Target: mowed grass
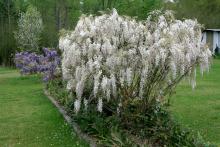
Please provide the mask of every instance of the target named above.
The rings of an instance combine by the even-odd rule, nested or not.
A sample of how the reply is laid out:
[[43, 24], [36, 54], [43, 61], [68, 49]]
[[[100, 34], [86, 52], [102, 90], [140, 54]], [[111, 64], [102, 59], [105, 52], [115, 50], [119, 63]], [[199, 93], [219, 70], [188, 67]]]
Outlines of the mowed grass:
[[12, 69], [0, 68], [0, 147], [46, 147], [53, 146], [62, 147], [89, 146], [83, 141], [79, 140], [76, 134], [72, 130], [66, 123], [58, 111], [44, 95], [43, 92], [43, 86], [41, 81], [39, 77], [35, 76], [21, 77], [17, 71]]
[[214, 59], [209, 73], [205, 73], [202, 77], [198, 70], [197, 75], [197, 86], [193, 91], [188, 82], [182, 82], [177, 88], [176, 93], [171, 99], [171, 110], [178, 121], [185, 126], [195, 131], [194, 133], [200, 132], [200, 133], [204, 138], [205, 140], [216, 144], [220, 146], [220, 59]]

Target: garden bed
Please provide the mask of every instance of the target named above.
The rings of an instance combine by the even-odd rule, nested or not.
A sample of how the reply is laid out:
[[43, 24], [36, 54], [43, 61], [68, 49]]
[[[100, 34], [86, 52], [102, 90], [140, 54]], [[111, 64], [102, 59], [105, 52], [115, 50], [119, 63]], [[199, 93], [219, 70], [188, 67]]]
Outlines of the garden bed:
[[[86, 112], [81, 112], [76, 115], [74, 112], [73, 104], [73, 100], [70, 99], [70, 94], [65, 89], [61, 79], [59, 78], [48, 83], [45, 93], [52, 102], [59, 110], [66, 120], [74, 129], [77, 134], [88, 142], [93, 146], [97, 145], [108, 146], [143, 146], [141, 145], [150, 146], [161, 146], [165, 145], [172, 146], [202, 146], [212, 146], [208, 144], [205, 144], [201, 137], [199, 138], [190, 133], [190, 130], [184, 129], [180, 126], [173, 120], [165, 109], [166, 108], [161, 109], [159, 108], [157, 113], [151, 112], [152, 114], [145, 118], [149, 121], [145, 122], [132, 123], [130, 128], [123, 127], [122, 122], [111, 116], [106, 115], [106, 113], [100, 114], [99, 112], [93, 111], [91, 109]], [[148, 131], [148, 133], [144, 133], [144, 131]], [[150, 120], [152, 122], [150, 125]], [[104, 108], [104, 112], [106, 111]]]

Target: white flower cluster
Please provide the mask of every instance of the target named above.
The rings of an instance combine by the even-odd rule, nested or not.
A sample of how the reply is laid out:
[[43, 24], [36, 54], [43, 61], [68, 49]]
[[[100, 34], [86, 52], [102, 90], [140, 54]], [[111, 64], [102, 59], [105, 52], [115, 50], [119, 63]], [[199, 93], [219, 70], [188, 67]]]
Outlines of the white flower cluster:
[[43, 30], [43, 23], [40, 12], [34, 7], [33, 6], [29, 6], [26, 12], [27, 13], [20, 13], [20, 17], [18, 20], [18, 30], [19, 31], [15, 32], [15, 38], [19, 47], [19, 48], [27, 50], [35, 50], [35, 51], [39, 48], [39, 44], [40, 36]]
[[171, 92], [171, 91], [182, 78], [189, 76], [193, 87], [195, 86], [195, 73], [196, 65], [200, 65], [202, 72], [209, 69], [209, 60], [211, 56], [211, 52], [206, 45], [201, 43], [201, 31], [200, 26], [197, 21], [189, 20], [182, 21], [175, 20], [171, 12], [167, 11], [163, 13], [159, 11], [155, 11], [150, 14], [146, 21], [139, 22], [132, 18], [119, 16], [115, 10], [110, 14], [106, 14], [99, 16], [82, 16], [79, 21], [74, 31], [60, 38], [59, 47], [63, 52], [62, 67], [63, 77], [68, 83], [66, 88], [76, 93], [77, 99], [75, 102], [75, 112], [79, 111], [83, 101], [87, 103], [93, 99], [97, 104], [97, 110], [101, 112], [104, 102], [112, 101], [119, 106], [123, 108], [123, 103], [128, 99], [139, 98], [146, 102], [150, 102], [153, 99], [157, 99]]

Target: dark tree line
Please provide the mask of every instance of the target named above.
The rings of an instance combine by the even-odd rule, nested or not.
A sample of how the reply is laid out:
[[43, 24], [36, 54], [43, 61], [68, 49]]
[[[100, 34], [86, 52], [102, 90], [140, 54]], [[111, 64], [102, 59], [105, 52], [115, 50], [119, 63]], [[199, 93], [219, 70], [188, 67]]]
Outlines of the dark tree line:
[[109, 10], [113, 8], [116, 8], [120, 14], [124, 15], [135, 16], [139, 19], [145, 19], [149, 11], [162, 8], [174, 10], [176, 14], [177, 18], [181, 19], [186, 18], [195, 18], [207, 28], [220, 28], [220, 0], [173, 0], [174, 3], [169, 2], [167, 3], [163, 3], [168, 0], [0, 0], [0, 65], [13, 65], [13, 56], [17, 49], [17, 45], [14, 36], [14, 32], [17, 28], [17, 21], [19, 17], [19, 12], [25, 12], [28, 6], [31, 5], [35, 6], [38, 10], [41, 13], [44, 25], [44, 30], [41, 36], [40, 47], [57, 47], [59, 34], [59, 30], [64, 29], [73, 29], [76, 24], [78, 19], [82, 13], [89, 14], [98, 14], [102, 11]]
[[78, 19], [82, 13], [89, 14], [98, 14], [103, 11], [114, 8], [118, 10], [120, 14], [123, 14], [132, 16], [136, 16], [140, 19], [145, 19], [149, 11], [160, 8], [162, 3], [160, 2], [163, 0], [0, 0], [0, 65], [13, 65], [13, 56], [18, 48], [16, 42], [14, 38], [14, 33], [17, 29], [17, 21], [19, 17], [19, 12], [25, 12], [29, 4], [36, 7], [41, 14], [43, 20], [44, 28], [43, 32], [41, 36], [40, 45], [42, 47], [57, 47], [58, 43], [59, 31], [62, 29], [73, 29], [76, 24]]
[[12, 0], [1, 0], [0, 3], [0, 41], [0, 63], [7, 65], [11, 62], [11, 54], [14, 53], [14, 48], [16, 48], [15, 39], [14, 41], [13, 32], [16, 27], [16, 10], [14, 5], [13, 4]]
[[199, 22], [203, 24], [205, 28], [220, 28], [220, 0], [173, 0], [174, 3], [171, 2], [163, 3], [167, 0], [0, 0], [0, 65], [13, 65], [13, 56], [17, 49], [18, 49], [17, 44], [14, 38], [14, 33], [17, 29], [17, 21], [19, 17], [19, 12], [25, 12], [28, 6], [31, 5], [35, 6], [41, 14], [42, 16], [44, 27], [40, 42], [40, 47], [54, 47], [56, 48], [58, 44], [59, 32], [62, 29], [73, 29], [76, 24], [78, 19], [82, 13], [89, 14], [99, 14], [102, 12], [100, 11], [111, 10], [112, 8], [116, 8], [120, 14], [124, 15], [135, 16], [139, 19], [145, 19], [150, 11], [161, 8], [174, 10], [178, 19], [190, 18], [193, 19], [198, 19]]
[[188, 18], [193, 19], [197, 19], [199, 23], [200, 23], [204, 25], [204, 28], [220, 28], [220, 0], [174, 0], [174, 3], [168, 3], [166, 6], [167, 9], [171, 9], [175, 11], [176, 15], [177, 18], [180, 19]]

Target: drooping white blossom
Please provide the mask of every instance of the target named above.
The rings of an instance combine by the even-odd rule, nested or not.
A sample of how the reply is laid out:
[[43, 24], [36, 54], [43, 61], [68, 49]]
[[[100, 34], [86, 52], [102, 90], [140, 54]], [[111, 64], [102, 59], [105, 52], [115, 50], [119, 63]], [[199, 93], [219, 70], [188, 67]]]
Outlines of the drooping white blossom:
[[100, 72], [94, 76], [94, 86], [93, 91], [95, 98], [96, 96], [97, 95], [100, 83], [99, 79], [102, 73], [102, 71], [98, 71]]
[[126, 78], [128, 86], [130, 86], [132, 82], [132, 72], [131, 68], [127, 68], [126, 71]]
[[84, 108], [87, 112], [88, 106], [88, 100], [84, 98], [83, 102], [84, 104]]
[[78, 113], [80, 109], [81, 105], [81, 101], [82, 100], [79, 99], [75, 100], [74, 105], [74, 109], [76, 113]]
[[202, 73], [209, 70], [211, 53], [205, 44], [201, 42], [202, 33], [200, 24], [195, 20], [187, 20], [181, 21], [175, 19], [170, 11], [160, 12], [162, 11], [153, 11], [146, 20], [139, 22], [133, 18], [120, 16], [116, 12], [115, 8], [111, 14], [104, 14], [100, 16], [82, 16], [74, 30], [59, 39], [59, 46], [63, 53], [62, 63], [63, 79], [67, 81], [67, 89], [71, 89], [76, 92], [75, 111], [80, 110], [80, 103], [85, 91], [89, 93], [91, 99], [96, 102], [98, 111], [102, 112], [103, 103], [107, 103], [111, 100], [117, 106], [127, 99], [141, 98], [141, 100], [150, 99], [160, 100], [160, 98], [165, 96], [185, 77], [189, 77], [193, 89], [196, 85], [195, 78], [195, 69], [198, 64]]
[[82, 80], [78, 82], [76, 86], [76, 91], [75, 89], [77, 97], [79, 99], [81, 99], [83, 93], [84, 87], [84, 80], [83, 82]]
[[117, 91], [116, 80], [114, 74], [111, 74], [111, 83], [112, 89], [112, 93], [114, 97], [117, 97]]
[[97, 110], [100, 112], [102, 112], [103, 108], [103, 102], [102, 98], [100, 98], [98, 99]]

